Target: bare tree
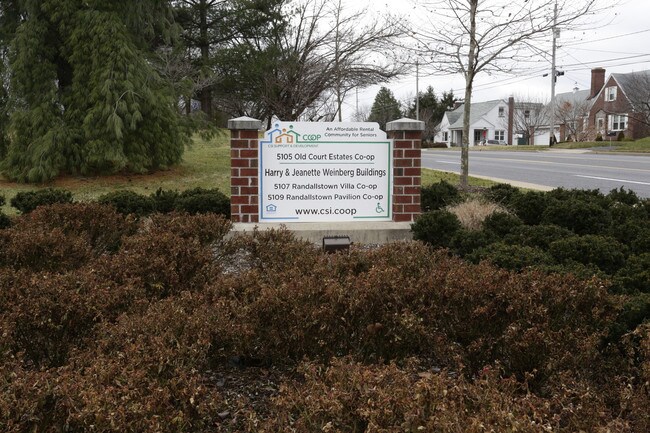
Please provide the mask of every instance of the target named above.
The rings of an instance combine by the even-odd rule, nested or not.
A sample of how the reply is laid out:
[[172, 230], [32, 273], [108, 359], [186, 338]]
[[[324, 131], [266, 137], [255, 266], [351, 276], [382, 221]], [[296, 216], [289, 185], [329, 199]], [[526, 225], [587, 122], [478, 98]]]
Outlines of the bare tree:
[[558, 101], [555, 110], [555, 119], [560, 125], [564, 125], [565, 131], [565, 139], [569, 137], [574, 141], [582, 141], [586, 140], [591, 131], [588, 124], [590, 105], [590, 101], [585, 98], [583, 99], [578, 99]]
[[[526, 140], [527, 144], [534, 144], [534, 137], [541, 128], [549, 124], [549, 107], [547, 101], [540, 97], [515, 95], [514, 100], [513, 125], [512, 123], [513, 132], [519, 134], [523, 135]], [[507, 120], [502, 127], [507, 128]]]
[[387, 81], [403, 73], [404, 68], [394, 54], [397, 39], [404, 35], [404, 30], [388, 17], [370, 19], [368, 10], [347, 14], [340, 0], [332, 7], [332, 2], [327, 0], [301, 0], [291, 12], [292, 19], [288, 31], [272, 43], [277, 47], [278, 55], [277, 69], [267, 77], [265, 97], [273, 114], [285, 120], [295, 120], [328, 92], [333, 92], [336, 98], [338, 119], [342, 119], [341, 108], [344, 96], [351, 90], [358, 87], [362, 88]]
[[[467, 186], [469, 166], [469, 140], [470, 112], [473, 86], [476, 75], [480, 73], [512, 72], [517, 64], [528, 61], [532, 54], [540, 53], [536, 45], [555, 28], [565, 28], [570, 25], [574, 28], [580, 24], [580, 19], [598, 11], [604, 0], [557, 0], [557, 16], [553, 12], [553, 3], [548, 1], [510, 0], [419, 0], [415, 4], [427, 10], [414, 15], [428, 17], [415, 34], [421, 57], [432, 59], [429, 67], [438, 72], [464, 75], [465, 80], [464, 117], [461, 158], [461, 186]], [[611, 7], [611, 1], [606, 6]]]

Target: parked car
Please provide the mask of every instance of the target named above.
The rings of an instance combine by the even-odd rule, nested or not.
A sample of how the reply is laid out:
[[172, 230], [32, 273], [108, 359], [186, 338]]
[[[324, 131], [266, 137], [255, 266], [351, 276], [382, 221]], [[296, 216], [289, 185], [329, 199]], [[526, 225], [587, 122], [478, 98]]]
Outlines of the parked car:
[[503, 140], [500, 140], [491, 139], [487, 140], [483, 140], [478, 144], [483, 145], [507, 145], [507, 142]]

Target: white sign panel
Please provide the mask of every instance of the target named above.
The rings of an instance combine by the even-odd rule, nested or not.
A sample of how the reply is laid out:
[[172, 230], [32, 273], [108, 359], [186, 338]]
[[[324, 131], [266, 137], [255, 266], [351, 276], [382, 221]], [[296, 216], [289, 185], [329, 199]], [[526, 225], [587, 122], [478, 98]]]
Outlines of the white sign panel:
[[393, 143], [379, 127], [377, 123], [289, 122], [276, 122], [260, 141], [259, 158], [260, 200], [260, 222], [384, 221], [391, 221], [392, 165], [392, 153]]

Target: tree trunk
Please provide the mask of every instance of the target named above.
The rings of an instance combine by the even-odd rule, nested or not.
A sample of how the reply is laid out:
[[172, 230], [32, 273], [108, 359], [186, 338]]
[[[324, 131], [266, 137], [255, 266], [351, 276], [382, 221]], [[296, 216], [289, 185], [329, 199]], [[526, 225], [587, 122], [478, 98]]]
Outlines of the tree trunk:
[[476, 34], [476, 16], [478, 0], [470, 0], [470, 42], [467, 68], [465, 72], [466, 87], [465, 88], [463, 131], [461, 150], [461, 162], [460, 185], [464, 188], [468, 186], [469, 166], [469, 153], [470, 127], [471, 99], [476, 60], [475, 55], [477, 43], [475, 38]]

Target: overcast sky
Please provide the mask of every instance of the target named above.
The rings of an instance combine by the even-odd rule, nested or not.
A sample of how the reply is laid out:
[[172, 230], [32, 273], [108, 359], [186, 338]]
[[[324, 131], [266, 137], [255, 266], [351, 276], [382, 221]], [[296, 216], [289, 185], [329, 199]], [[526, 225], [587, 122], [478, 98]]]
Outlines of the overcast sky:
[[[605, 15], [598, 18], [604, 27], [577, 32], [563, 31], [558, 41], [557, 68], [566, 72], [564, 76], [558, 77], [556, 93], [569, 92], [575, 87], [587, 90], [590, 86], [590, 72], [593, 67], [604, 67], [607, 71], [607, 75], [614, 72], [623, 73], [650, 69], [650, 0], [623, 0], [621, 4], [610, 9]], [[508, 97], [513, 94], [549, 100], [551, 89], [550, 77], [542, 77], [542, 73], [535, 71], [523, 72], [516, 75], [490, 76], [481, 73], [476, 77], [473, 101], [477, 102]], [[464, 91], [464, 79], [460, 76], [421, 76], [419, 87], [421, 91], [431, 84], [439, 95], [443, 91], [452, 89], [457, 97], [462, 98]], [[343, 0], [355, 6], [368, 2], [376, 8], [406, 14], [412, 10], [411, 0]], [[413, 76], [384, 84], [394, 93], [399, 101], [415, 95], [415, 77], [413, 72]], [[359, 107], [371, 106], [379, 87], [379, 85], [359, 92]], [[348, 120], [355, 110], [356, 98], [353, 92], [346, 99], [343, 114]], [[551, 64], [540, 59], [540, 69], [546, 64], [550, 73]], [[552, 48], [551, 39], [549, 34], [547, 52], [550, 53]]]

